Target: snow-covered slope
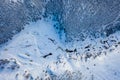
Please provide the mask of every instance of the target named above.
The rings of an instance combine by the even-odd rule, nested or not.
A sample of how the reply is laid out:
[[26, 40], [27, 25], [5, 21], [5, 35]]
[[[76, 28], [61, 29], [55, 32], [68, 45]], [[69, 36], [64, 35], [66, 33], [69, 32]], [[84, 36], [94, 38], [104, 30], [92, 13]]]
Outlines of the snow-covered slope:
[[0, 80], [120, 80], [120, 51], [120, 38], [119, 36], [120, 32], [116, 32], [116, 33], [108, 37], [103, 39], [104, 38], [93, 39], [89, 37], [83, 42], [74, 42], [74, 44], [65, 44], [59, 39], [58, 34], [55, 30], [54, 27], [55, 22], [54, 22], [47, 20], [43, 20], [42, 18], [42, 20], [32, 23], [29, 25], [25, 26], [25, 29], [18, 34], [14, 36], [12, 40], [5, 44], [0, 50]]

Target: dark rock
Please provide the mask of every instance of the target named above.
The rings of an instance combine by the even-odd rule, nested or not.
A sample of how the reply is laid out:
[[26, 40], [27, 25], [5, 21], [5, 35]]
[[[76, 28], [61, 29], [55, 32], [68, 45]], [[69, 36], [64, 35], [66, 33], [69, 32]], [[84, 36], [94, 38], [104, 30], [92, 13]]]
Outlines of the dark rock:
[[53, 54], [51, 53], [48, 54], [43, 56], [43, 58], [45, 58]]

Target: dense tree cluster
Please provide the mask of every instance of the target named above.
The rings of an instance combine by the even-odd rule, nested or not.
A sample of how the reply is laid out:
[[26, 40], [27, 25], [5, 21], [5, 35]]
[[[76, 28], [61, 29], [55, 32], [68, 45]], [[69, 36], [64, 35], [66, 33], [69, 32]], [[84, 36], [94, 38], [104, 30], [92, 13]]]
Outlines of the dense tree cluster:
[[23, 29], [25, 25], [29, 23], [31, 21], [35, 21], [41, 18], [42, 11], [45, 3], [44, 0], [42, 3], [42, 0], [25, 0], [23, 1], [19, 0], [16, 2], [8, 0], [1, 0], [0, 3], [0, 44], [5, 42], [12, 38], [13, 35], [19, 32]]

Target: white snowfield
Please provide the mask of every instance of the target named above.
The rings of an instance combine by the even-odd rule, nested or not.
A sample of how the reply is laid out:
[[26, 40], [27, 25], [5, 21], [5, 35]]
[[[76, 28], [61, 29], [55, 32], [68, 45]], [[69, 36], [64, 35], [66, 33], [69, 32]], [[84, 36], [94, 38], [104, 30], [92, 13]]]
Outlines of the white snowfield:
[[99, 39], [91, 40], [90, 38], [86, 39], [86, 41], [78, 43], [75, 44], [71, 46], [67, 44], [65, 44], [59, 39], [58, 35], [54, 29], [53, 24], [54, 26], [54, 22], [52, 22], [44, 20], [39, 21], [26, 26], [25, 29], [18, 34], [13, 37], [13, 39], [3, 46], [0, 50], [0, 80], [120, 80], [120, 32], [118, 32], [104, 39], [100, 38]]

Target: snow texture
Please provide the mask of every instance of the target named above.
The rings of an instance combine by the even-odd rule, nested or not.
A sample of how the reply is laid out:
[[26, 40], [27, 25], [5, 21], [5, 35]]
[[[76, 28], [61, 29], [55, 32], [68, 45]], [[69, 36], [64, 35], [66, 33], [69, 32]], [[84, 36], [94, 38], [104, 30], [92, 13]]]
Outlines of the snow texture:
[[[43, 19], [36, 22], [33, 22], [28, 25], [26, 25], [24, 30], [23, 30], [18, 34], [13, 37], [10, 41], [3, 45], [1, 49], [0, 50], [0, 80], [120, 80], [120, 35], [119, 37], [120, 32], [117, 32], [105, 38], [99, 38], [95, 39], [91, 37], [86, 38], [85, 41], [77, 42], [66, 44], [63, 42], [61, 42], [60, 37], [59, 39], [58, 34], [53, 26], [57, 23], [49, 20]], [[63, 40], [65, 39], [64, 37]]]

